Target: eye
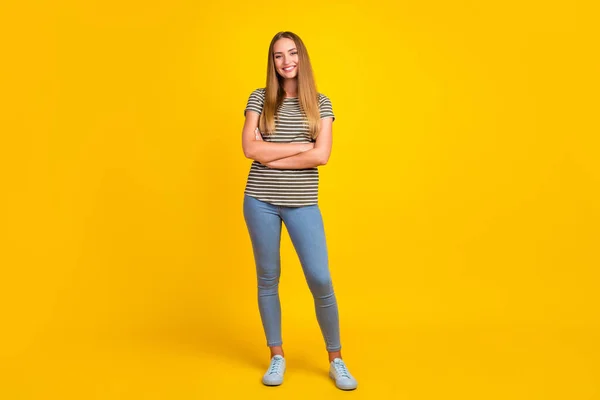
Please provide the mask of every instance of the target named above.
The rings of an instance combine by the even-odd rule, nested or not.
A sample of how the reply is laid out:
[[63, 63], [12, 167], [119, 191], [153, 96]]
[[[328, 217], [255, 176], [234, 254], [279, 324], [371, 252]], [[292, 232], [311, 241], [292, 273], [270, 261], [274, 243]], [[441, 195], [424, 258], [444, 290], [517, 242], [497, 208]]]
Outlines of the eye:
[[295, 51], [290, 54], [294, 55], [299, 54], [297, 53], [299, 52]]
[[281, 58], [281, 55], [277, 55], [276, 54], [275, 59], [277, 59]]

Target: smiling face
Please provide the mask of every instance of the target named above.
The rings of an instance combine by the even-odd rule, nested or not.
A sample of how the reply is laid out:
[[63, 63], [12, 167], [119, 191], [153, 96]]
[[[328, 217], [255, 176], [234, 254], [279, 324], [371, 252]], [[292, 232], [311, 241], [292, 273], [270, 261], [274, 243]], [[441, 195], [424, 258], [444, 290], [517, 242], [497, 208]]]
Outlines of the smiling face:
[[289, 79], [297, 77], [298, 61], [298, 51], [293, 40], [286, 38], [281, 38], [273, 45], [273, 53], [275, 68], [279, 75], [280, 75], [284, 78]]

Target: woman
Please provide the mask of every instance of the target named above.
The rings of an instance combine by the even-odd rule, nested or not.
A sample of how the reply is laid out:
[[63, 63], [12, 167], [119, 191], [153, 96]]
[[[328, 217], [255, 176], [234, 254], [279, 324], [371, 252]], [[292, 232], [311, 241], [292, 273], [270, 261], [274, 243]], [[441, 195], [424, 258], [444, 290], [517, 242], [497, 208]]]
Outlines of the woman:
[[252, 243], [257, 272], [259, 309], [271, 357], [270, 365], [263, 377], [263, 384], [271, 386], [280, 385], [283, 381], [285, 362], [281, 333], [281, 310], [278, 292], [280, 272], [280, 241], [282, 220], [286, 226], [302, 265], [305, 276], [314, 299], [317, 318], [329, 354], [330, 376], [340, 389], [349, 390], [357, 388], [357, 382], [348, 370], [341, 356], [338, 310], [330, 275], [323, 223], [318, 204], [318, 167], [327, 163], [332, 147], [332, 124], [335, 118], [330, 101], [326, 96], [317, 92], [308, 53], [301, 39], [291, 32], [280, 32], [272, 39], [269, 49], [266, 87], [254, 90], [250, 96], [244, 113], [246, 117], [242, 135], [242, 143], [245, 156], [253, 160], [246, 185], [244, 199], [244, 215]]

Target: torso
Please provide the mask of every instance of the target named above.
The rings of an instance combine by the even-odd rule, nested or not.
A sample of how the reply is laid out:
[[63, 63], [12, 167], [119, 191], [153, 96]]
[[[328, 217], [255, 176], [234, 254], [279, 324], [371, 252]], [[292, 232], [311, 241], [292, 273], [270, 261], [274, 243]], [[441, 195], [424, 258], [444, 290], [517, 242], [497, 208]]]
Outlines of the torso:
[[[275, 205], [295, 207], [318, 204], [318, 192], [319, 176], [317, 167], [307, 169], [293, 170], [280, 170], [268, 168], [255, 160], [251, 166], [245, 190], [245, 194]], [[262, 136], [265, 141], [277, 143], [308, 143], [312, 141], [309, 132], [308, 123], [297, 98], [284, 98], [283, 102], [275, 116], [275, 133]]]

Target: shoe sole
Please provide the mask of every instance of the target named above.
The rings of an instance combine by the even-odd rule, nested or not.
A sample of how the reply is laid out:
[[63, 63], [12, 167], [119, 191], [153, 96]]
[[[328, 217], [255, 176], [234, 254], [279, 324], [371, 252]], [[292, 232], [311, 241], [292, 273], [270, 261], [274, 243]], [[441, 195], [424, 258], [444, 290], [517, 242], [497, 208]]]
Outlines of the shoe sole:
[[338, 384], [336, 380], [334, 375], [330, 372], [329, 374], [330, 378], [334, 380], [335, 384], [338, 389], [350, 391], [351, 390], [355, 390], [357, 387], [357, 385], [352, 387], [345, 387], [338, 385]]
[[278, 386], [282, 384], [283, 382], [283, 381], [279, 383], [267, 383], [263, 381], [262, 383], [266, 386]]
[[277, 382], [278, 381], [265, 381], [264, 378], [261, 380], [264, 385], [269, 386], [278, 386], [282, 384], [284, 380], [282, 376], [281, 381]]

